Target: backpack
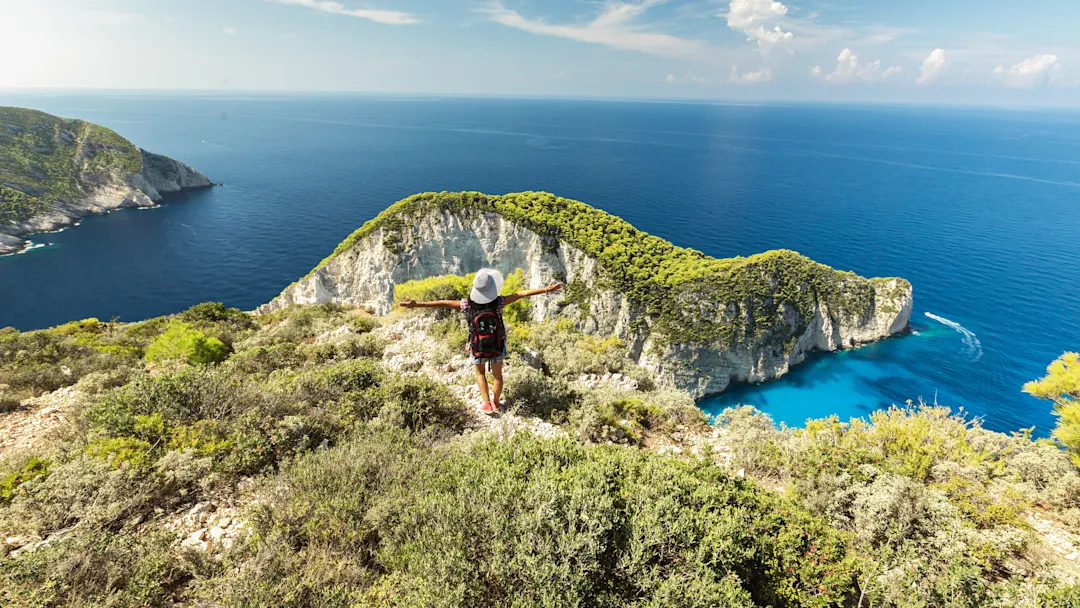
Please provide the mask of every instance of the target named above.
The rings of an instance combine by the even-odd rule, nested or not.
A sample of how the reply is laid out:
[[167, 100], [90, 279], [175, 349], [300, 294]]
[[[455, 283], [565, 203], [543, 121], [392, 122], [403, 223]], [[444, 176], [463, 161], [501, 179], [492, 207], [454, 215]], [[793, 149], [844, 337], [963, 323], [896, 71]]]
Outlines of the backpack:
[[470, 305], [477, 308], [468, 320], [469, 324], [469, 345], [472, 356], [479, 359], [502, 357], [505, 347], [505, 331], [503, 322], [498, 310], [499, 299], [481, 308], [475, 304]]

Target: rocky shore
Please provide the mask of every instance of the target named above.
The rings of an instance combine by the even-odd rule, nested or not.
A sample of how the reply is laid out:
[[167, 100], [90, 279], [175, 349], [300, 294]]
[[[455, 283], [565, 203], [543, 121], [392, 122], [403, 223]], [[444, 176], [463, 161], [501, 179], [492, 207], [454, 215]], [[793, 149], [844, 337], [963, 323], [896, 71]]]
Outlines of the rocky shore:
[[125, 208], [144, 208], [156, 206], [173, 193], [215, 186], [210, 179], [185, 163], [140, 149], [110, 130], [82, 121], [63, 119], [39, 112], [14, 108], [0, 108], [0, 256], [22, 252], [31, 245], [26, 237], [35, 234], [52, 232], [73, 226], [88, 215], [102, 214]]

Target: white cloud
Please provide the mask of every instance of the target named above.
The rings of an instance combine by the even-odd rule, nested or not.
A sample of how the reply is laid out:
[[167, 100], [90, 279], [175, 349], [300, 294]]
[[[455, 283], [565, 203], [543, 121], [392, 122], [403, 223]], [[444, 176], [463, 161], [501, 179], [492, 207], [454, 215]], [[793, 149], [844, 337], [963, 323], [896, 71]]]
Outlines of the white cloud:
[[771, 0], [731, 0], [729, 10], [727, 14], [727, 24], [732, 29], [744, 33], [749, 41], [755, 42], [760, 46], [765, 46], [792, 39], [794, 36], [792, 32], [783, 30], [779, 22], [788, 13], [788, 8], [780, 2]]
[[223, 28], [223, 31], [226, 35], [235, 36], [238, 32], [235, 27], [227, 26]]
[[635, 18], [663, 0], [647, 0], [637, 3], [612, 2], [605, 5], [604, 11], [591, 21], [582, 25], [551, 24], [539, 19], [530, 19], [496, 1], [481, 10], [494, 22], [535, 34], [558, 37], [625, 50], [630, 50], [669, 57], [689, 59], [701, 59], [707, 57], [707, 47], [703, 42], [650, 31], [632, 23]]
[[668, 74], [665, 80], [667, 83], [680, 84], [706, 84], [708, 80], [691, 72], [687, 72], [683, 77], [677, 77], [673, 74]]
[[754, 84], [772, 81], [772, 73], [770, 68], [766, 66], [757, 71], [740, 74], [738, 66], [732, 66], [729, 78], [729, 82], [740, 84]]
[[870, 82], [885, 80], [901, 72], [901, 67], [895, 66], [882, 70], [882, 64], [880, 60], [868, 63], [862, 63], [851, 49], [845, 48], [839, 55], [837, 59], [837, 67], [833, 72], [826, 74], [819, 65], [811, 69], [811, 74], [827, 82], [842, 84], [861, 81]]
[[948, 60], [944, 49], [938, 48], [930, 53], [928, 57], [924, 60], [920, 68], [920, 75], [916, 80], [916, 84], [921, 85], [928, 85], [935, 81], [948, 66]]
[[1030, 88], [1051, 83], [1061, 71], [1061, 65], [1057, 56], [1053, 54], [1038, 54], [1014, 65], [1010, 68], [1006, 68], [1002, 65], [994, 69], [994, 73], [1002, 82], [1008, 86], [1019, 88]]
[[409, 13], [399, 11], [371, 9], [351, 9], [336, 1], [330, 0], [268, 0], [280, 4], [304, 7], [331, 14], [355, 17], [385, 24], [398, 25], [404, 25], [420, 23], [420, 19]]

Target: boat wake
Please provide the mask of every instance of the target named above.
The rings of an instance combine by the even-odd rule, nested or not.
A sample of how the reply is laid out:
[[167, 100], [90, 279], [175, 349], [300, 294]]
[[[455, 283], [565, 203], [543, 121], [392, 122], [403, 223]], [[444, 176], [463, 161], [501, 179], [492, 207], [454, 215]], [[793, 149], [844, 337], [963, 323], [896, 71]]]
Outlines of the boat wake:
[[967, 348], [967, 353], [971, 361], [978, 361], [983, 355], [983, 350], [980, 342], [975, 333], [969, 330], [960, 324], [929, 312], [924, 312], [925, 316], [951, 328], [961, 334], [964, 343]]

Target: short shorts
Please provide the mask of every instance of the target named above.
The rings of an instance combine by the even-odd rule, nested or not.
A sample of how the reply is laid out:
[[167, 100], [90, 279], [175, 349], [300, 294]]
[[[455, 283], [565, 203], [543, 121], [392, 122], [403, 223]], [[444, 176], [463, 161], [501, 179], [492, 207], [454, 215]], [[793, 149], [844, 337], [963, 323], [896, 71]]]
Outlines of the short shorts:
[[502, 355], [494, 357], [480, 358], [474, 357], [470, 352], [469, 357], [470, 363], [473, 365], [478, 365], [498, 363], [504, 362], [507, 357], [507, 350], [505, 346]]

